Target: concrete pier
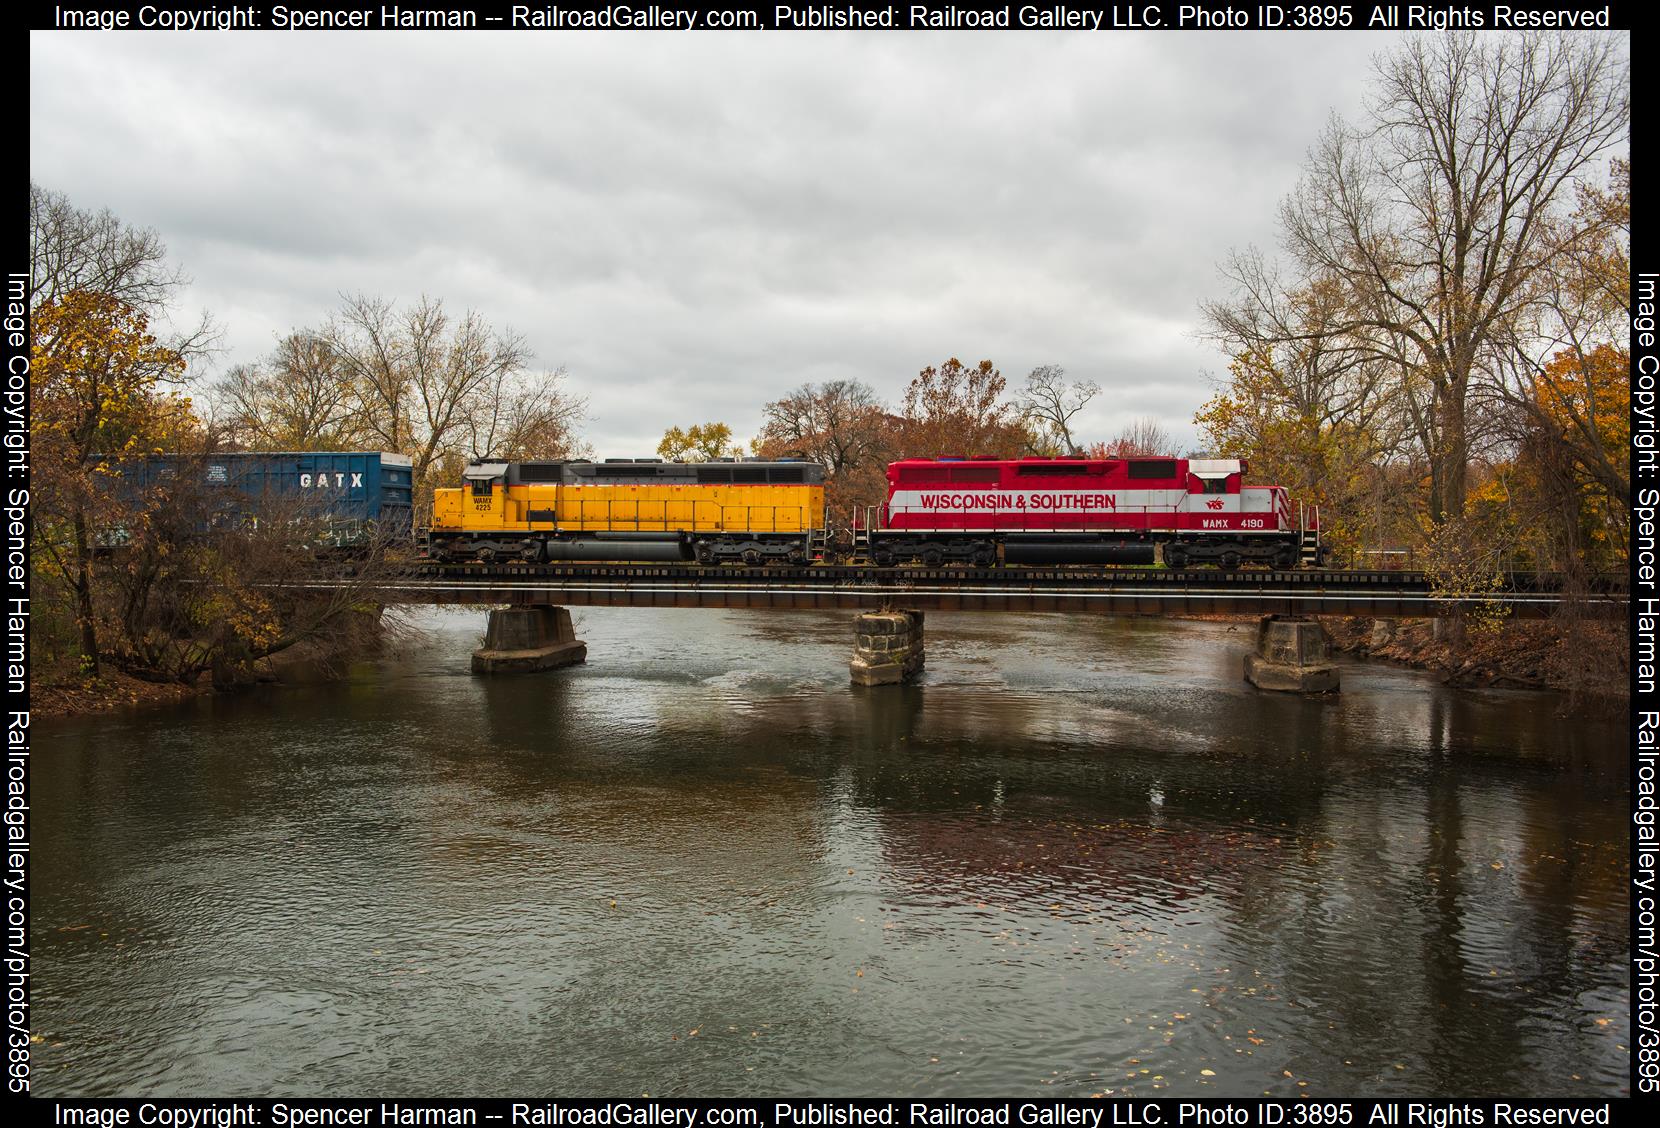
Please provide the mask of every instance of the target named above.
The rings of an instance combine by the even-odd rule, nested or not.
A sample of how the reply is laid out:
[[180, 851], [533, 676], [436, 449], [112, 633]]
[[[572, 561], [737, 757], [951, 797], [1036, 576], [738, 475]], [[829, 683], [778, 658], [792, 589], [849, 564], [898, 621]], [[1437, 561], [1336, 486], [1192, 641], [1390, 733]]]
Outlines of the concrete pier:
[[1305, 693], [1336, 692], [1340, 686], [1340, 676], [1333, 657], [1330, 637], [1320, 621], [1289, 616], [1269, 615], [1261, 620], [1258, 627], [1255, 652], [1246, 656], [1244, 665], [1245, 679], [1262, 689]]
[[584, 663], [586, 654], [585, 643], [575, 638], [568, 608], [555, 606], [530, 606], [490, 610], [484, 646], [472, 654], [472, 671], [476, 674], [520, 673]]
[[924, 662], [924, 617], [921, 611], [882, 611], [858, 615], [856, 622], [856, 647], [849, 665], [852, 683], [867, 686], [898, 684], [910, 680], [922, 669]]

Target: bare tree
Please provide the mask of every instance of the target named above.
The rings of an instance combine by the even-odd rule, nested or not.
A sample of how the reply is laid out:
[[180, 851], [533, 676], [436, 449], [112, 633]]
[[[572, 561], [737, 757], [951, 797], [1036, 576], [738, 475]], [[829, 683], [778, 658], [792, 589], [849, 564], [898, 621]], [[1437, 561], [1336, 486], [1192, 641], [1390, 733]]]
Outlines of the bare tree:
[[1168, 432], [1154, 419], [1143, 416], [1127, 426], [1112, 440], [1091, 445], [1088, 453], [1094, 458], [1121, 458], [1137, 456], [1170, 455], [1174, 450], [1174, 443]]
[[32, 298], [37, 305], [53, 302], [73, 290], [109, 294], [136, 308], [152, 312], [164, 306], [189, 280], [180, 269], [167, 263], [165, 246], [154, 230], [129, 226], [108, 210], [94, 212], [76, 208], [66, 196], [30, 182], [30, 266]]
[[[1496, 334], [1529, 303], [1529, 281], [1553, 254], [1546, 223], [1579, 174], [1628, 134], [1628, 66], [1615, 40], [1541, 34], [1495, 37], [1454, 34], [1418, 38], [1378, 62], [1378, 83], [1365, 126], [1333, 121], [1311, 155], [1302, 182], [1280, 211], [1287, 246], [1306, 277], [1338, 285], [1342, 299], [1321, 335], [1349, 338], [1352, 346], [1410, 376], [1410, 405], [1431, 468], [1430, 515], [1437, 521], [1463, 513], [1473, 440], [1471, 386]], [[1265, 296], [1246, 283], [1236, 296], [1244, 307], [1263, 307]]]
[[318, 450], [350, 448], [359, 444], [359, 413], [344, 366], [327, 338], [302, 329], [286, 335], [263, 365], [236, 365], [213, 387], [210, 399], [231, 440], [251, 449], [282, 450]]
[[1070, 428], [1071, 421], [1102, 389], [1092, 381], [1066, 382], [1064, 368], [1058, 365], [1043, 365], [1033, 369], [1027, 376], [1025, 385], [1017, 399], [1017, 404], [1032, 433], [1047, 449], [1040, 453], [1052, 453], [1057, 449], [1069, 454], [1081, 453]]
[[1354, 435], [1375, 435], [1379, 444], [1390, 448], [1402, 438], [1398, 383], [1403, 375], [1399, 365], [1378, 351], [1373, 341], [1344, 331], [1351, 320], [1347, 290], [1340, 281], [1329, 276], [1301, 285], [1288, 284], [1254, 248], [1231, 255], [1226, 270], [1238, 289], [1238, 301], [1205, 303], [1209, 335], [1256, 379], [1251, 395], [1273, 401], [1278, 412], [1322, 429], [1337, 428]]
[[586, 400], [567, 393], [561, 386], [567, 375], [565, 368], [537, 373], [501, 371], [487, 393], [476, 398], [468, 423], [470, 456], [475, 457], [491, 456], [509, 459], [574, 457], [586, 449], [577, 437], [577, 427], [586, 413]]
[[[344, 310], [321, 334], [351, 385], [359, 434], [369, 443], [411, 456], [417, 490], [429, 484], [431, 467], [443, 453], [484, 437], [498, 439], [504, 414], [490, 405], [493, 398], [522, 387], [520, 379], [531, 354], [522, 337], [510, 331], [497, 332], [471, 310], [453, 323], [440, 301], [426, 296], [401, 313], [386, 299], [358, 295], [347, 299]], [[536, 415], [535, 405], [521, 405], [524, 418]]]
[[[63, 194], [51, 191], [31, 181], [29, 226], [31, 297], [34, 309], [58, 303], [72, 293], [108, 295], [155, 321], [167, 318], [171, 302], [190, 280], [180, 268], [167, 263], [165, 244], [153, 229], [129, 226], [107, 209], [96, 212], [78, 208]], [[219, 331], [205, 313], [195, 325], [163, 335], [163, 343], [189, 362], [211, 349]]]

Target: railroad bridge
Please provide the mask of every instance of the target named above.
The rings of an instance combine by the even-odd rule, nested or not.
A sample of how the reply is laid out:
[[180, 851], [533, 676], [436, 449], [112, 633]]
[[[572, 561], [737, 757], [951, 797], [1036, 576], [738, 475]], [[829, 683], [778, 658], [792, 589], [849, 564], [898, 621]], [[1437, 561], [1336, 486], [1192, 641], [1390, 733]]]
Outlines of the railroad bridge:
[[[1354, 615], [1387, 618], [1444, 616], [1461, 602], [1497, 602], [1518, 617], [1546, 617], [1563, 602], [1562, 576], [1515, 572], [1494, 590], [1465, 600], [1437, 593], [1425, 572], [1398, 571], [1153, 569], [1143, 568], [1011, 568], [822, 566], [741, 568], [667, 564], [574, 563], [535, 565], [447, 565], [422, 563], [385, 584], [388, 602], [525, 606], [558, 605], [699, 608], [861, 610], [898, 606], [919, 610], [1007, 612], [1056, 612], [1113, 615], [1208, 614]], [[1630, 610], [1623, 576], [1600, 576], [1575, 598], [1590, 615], [1623, 616]]]
[[[387, 603], [493, 606], [485, 646], [474, 655], [474, 670], [489, 673], [539, 669], [584, 661], [586, 646], [572, 634], [568, 606], [593, 606], [856, 611], [856, 645], [851, 667], [855, 681], [879, 685], [906, 680], [921, 667], [924, 611], [1037, 612], [1108, 615], [1249, 614], [1264, 616], [1246, 676], [1269, 689], [1335, 689], [1336, 677], [1327, 635], [1314, 617], [1340, 615], [1386, 619], [1445, 616], [1463, 603], [1499, 604], [1517, 617], [1546, 617], [1571, 598], [1583, 614], [1610, 618], [1630, 613], [1624, 576], [1600, 576], [1570, 598], [1559, 574], [1513, 573], [1491, 590], [1462, 598], [1437, 592], [1427, 573], [1403, 571], [1147, 569], [1143, 568], [1013, 568], [824, 566], [743, 568], [641, 563], [572, 563], [533, 565], [440, 564], [421, 562], [376, 586]], [[305, 586], [324, 588], [357, 580], [313, 580]]]

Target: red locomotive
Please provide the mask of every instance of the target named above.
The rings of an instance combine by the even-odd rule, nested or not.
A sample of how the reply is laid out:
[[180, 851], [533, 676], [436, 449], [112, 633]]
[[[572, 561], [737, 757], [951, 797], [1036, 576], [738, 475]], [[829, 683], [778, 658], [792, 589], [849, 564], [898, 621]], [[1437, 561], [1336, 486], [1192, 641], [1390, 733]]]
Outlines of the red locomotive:
[[955, 562], [992, 567], [1001, 556], [1009, 564], [1152, 564], [1160, 547], [1169, 567], [1209, 563], [1230, 569], [1250, 562], [1280, 568], [1319, 563], [1318, 515], [1300, 508], [1295, 515], [1285, 487], [1244, 485], [1245, 460], [1156, 457], [1101, 458], [1065, 457], [1016, 459], [907, 459], [888, 466], [889, 496], [868, 533], [870, 560], [879, 566], [914, 561], [932, 566]]

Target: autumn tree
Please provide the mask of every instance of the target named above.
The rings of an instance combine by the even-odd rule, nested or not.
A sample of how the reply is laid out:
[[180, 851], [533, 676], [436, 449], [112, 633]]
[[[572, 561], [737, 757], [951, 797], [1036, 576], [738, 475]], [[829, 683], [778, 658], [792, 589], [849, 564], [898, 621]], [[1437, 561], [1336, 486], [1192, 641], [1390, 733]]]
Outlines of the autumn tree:
[[237, 483], [209, 484], [203, 459], [173, 458], [166, 473], [123, 484], [121, 489], [123, 542], [104, 567], [102, 577], [115, 631], [107, 647], [116, 663], [131, 674], [149, 680], [192, 684], [210, 670], [217, 685], [235, 684], [250, 677], [252, 664], [304, 642], [316, 644], [315, 658], [348, 651], [382, 634], [381, 615], [363, 610], [379, 603], [379, 588], [397, 572], [384, 539], [360, 545], [348, 566], [325, 547], [330, 537], [327, 515], [314, 497], [282, 489], [243, 494]]
[[95, 676], [98, 670], [99, 642], [93, 584], [94, 514], [103, 496], [92, 455], [141, 454], [160, 446], [189, 426], [189, 402], [169, 393], [162, 385], [182, 376], [185, 365], [182, 353], [159, 342], [149, 329], [149, 316], [129, 303], [109, 294], [70, 290], [36, 308], [32, 321], [31, 431], [34, 448], [35, 501], [31, 509], [33, 544], [46, 565], [44, 573], [64, 584], [73, 605], [84, 669]]
[[1235, 358], [1230, 367], [1230, 378], [1193, 417], [1207, 449], [1217, 456], [1249, 459], [1253, 481], [1285, 485], [1295, 501], [1319, 507], [1324, 539], [1342, 554], [1359, 550], [1368, 539], [1381, 542], [1416, 529], [1409, 504], [1406, 525], [1399, 524], [1400, 499], [1391, 500], [1387, 515], [1379, 514], [1382, 492], [1392, 480], [1391, 457], [1373, 426], [1382, 415], [1358, 409], [1346, 396], [1314, 397], [1306, 395], [1312, 376], [1309, 357], [1296, 358], [1296, 344], [1286, 349], [1295, 359], [1282, 365], [1278, 351], [1248, 351]]
[[777, 457], [794, 452], [825, 467], [829, 476], [839, 475], [847, 469], [881, 456], [887, 439], [883, 422], [887, 410], [870, 386], [856, 380], [834, 380], [819, 385], [805, 384], [789, 395], [764, 406], [762, 428], [755, 445], [757, 453]]
[[1579, 206], [1572, 215], [1552, 224], [1550, 236], [1558, 251], [1534, 279], [1535, 300], [1527, 317], [1513, 321], [1495, 350], [1493, 372], [1497, 389], [1521, 426], [1512, 436], [1540, 456], [1542, 442], [1560, 445], [1560, 459], [1592, 503], [1603, 509], [1613, 540], [1621, 540], [1631, 497], [1629, 442], [1631, 292], [1630, 287], [1630, 163], [1616, 160], [1608, 189], [1581, 186]]
[[1100, 391], [1100, 386], [1092, 381], [1067, 381], [1064, 367], [1050, 364], [1036, 367], [1028, 375], [1016, 403], [1025, 421], [1035, 453], [1045, 455], [1082, 453], [1072, 431], [1072, 420]]
[[739, 456], [741, 451], [732, 441], [732, 428], [723, 422], [709, 422], [690, 426], [683, 430], [677, 426], [668, 428], [657, 448], [659, 456], [672, 461], [704, 461]]
[[908, 385], [903, 402], [900, 440], [904, 456], [931, 457], [944, 454], [1016, 456], [1025, 448], [1027, 437], [1017, 406], [1002, 399], [1007, 382], [989, 359], [969, 368], [954, 356], [942, 365], [925, 367]]
[[884, 496], [886, 465], [894, 456], [895, 437], [894, 418], [870, 386], [855, 380], [836, 380], [817, 385], [805, 384], [791, 394], [764, 406], [762, 429], [753, 444], [755, 453], [764, 457], [801, 456], [825, 466], [827, 498], [834, 512], [850, 505], [869, 504]]

